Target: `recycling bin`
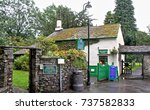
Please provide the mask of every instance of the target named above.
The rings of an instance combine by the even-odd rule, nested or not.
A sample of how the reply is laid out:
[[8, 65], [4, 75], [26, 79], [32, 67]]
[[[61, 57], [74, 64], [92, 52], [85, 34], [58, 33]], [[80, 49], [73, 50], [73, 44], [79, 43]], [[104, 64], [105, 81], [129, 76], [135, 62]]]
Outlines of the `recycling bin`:
[[118, 70], [117, 66], [112, 66], [114, 65], [110, 66], [109, 78], [107, 79], [112, 80], [116, 80], [118, 77]]
[[92, 65], [89, 67], [90, 71], [90, 76], [93, 77], [97, 77], [97, 65], [95, 66], [96, 65]]
[[98, 81], [99, 81], [103, 80], [108, 79], [109, 69], [109, 65], [104, 65], [98, 64]]

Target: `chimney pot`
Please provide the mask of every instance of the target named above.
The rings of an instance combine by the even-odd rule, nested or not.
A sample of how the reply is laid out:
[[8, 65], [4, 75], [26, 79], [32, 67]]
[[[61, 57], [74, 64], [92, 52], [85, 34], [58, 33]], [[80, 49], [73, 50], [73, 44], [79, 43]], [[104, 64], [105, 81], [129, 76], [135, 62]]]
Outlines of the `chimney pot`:
[[55, 31], [59, 31], [63, 29], [62, 26], [62, 21], [61, 20], [57, 20], [57, 22], [56, 26]]

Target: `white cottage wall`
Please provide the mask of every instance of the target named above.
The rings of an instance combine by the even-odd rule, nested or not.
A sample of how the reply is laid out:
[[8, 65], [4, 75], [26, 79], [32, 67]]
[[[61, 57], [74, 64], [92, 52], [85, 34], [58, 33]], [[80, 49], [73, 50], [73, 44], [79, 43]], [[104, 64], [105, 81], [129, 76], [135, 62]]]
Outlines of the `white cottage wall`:
[[[117, 50], [119, 47], [119, 45], [124, 45], [124, 41], [121, 29], [121, 24], [120, 27], [118, 31], [117, 42]], [[117, 54], [117, 59], [118, 63], [117, 61], [118, 69], [119, 73], [118, 71], [119, 76], [121, 73], [121, 64], [122, 66], [121, 61], [122, 60], [126, 59], [125, 58], [125, 56], [124, 55], [120, 55], [120, 59], [119, 56], [119, 54]]]
[[[121, 55], [120, 57], [122, 58], [119, 58], [119, 55], [120, 54], [116, 54], [114, 55], [110, 54], [110, 50], [114, 48], [115, 47], [118, 51], [119, 45], [119, 44], [124, 45], [124, 42], [121, 30], [121, 28], [119, 28], [118, 33], [118, 35], [117, 36], [113, 38], [109, 38], [99, 39], [99, 42], [94, 44], [90, 45], [90, 65], [97, 65], [98, 61], [99, 63], [98, 52], [98, 48], [101, 49], [108, 49], [108, 64], [111, 65], [113, 61], [114, 63], [115, 64], [113, 65], [118, 66], [119, 76], [121, 73], [121, 60], [124, 60], [124, 55]], [[88, 46], [86, 46], [84, 52], [87, 53], [88, 51]], [[86, 58], [88, 58], [88, 54], [86, 54]]]
[[[109, 52], [111, 48], [112, 50], [114, 46], [116, 49], [116, 45], [117, 43], [116, 38], [108, 38], [106, 39], [99, 39], [99, 42], [94, 44], [90, 45], [90, 65], [97, 65], [98, 61], [99, 63], [98, 52], [98, 48], [101, 49], [108, 49], [108, 53]], [[115, 61], [117, 59], [113, 59], [113, 57], [109, 55], [108, 56], [108, 64], [112, 64], [113, 60]], [[86, 45], [84, 52], [87, 53], [88, 49], [88, 48]], [[86, 57], [87, 59], [88, 57], [88, 53]], [[114, 62], [115, 64], [116, 66], [116, 62]]]

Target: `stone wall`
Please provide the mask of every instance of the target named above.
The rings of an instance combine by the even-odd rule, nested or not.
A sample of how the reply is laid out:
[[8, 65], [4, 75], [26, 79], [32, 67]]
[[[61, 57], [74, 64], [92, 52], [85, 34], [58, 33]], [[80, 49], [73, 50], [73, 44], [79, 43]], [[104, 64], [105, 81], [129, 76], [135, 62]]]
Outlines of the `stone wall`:
[[38, 75], [39, 77], [39, 92], [59, 92], [59, 69], [60, 69], [58, 64], [57, 63], [57, 58], [53, 58], [43, 57], [40, 59], [40, 65], [47, 64], [56, 65], [57, 67], [57, 73], [55, 74], [44, 74], [43, 71], [43, 67], [42, 69], [40, 66]]
[[143, 66], [144, 70], [144, 76], [146, 79], [146, 77], [150, 78], [150, 55], [144, 55], [144, 62]]
[[[50, 64], [58, 66], [57, 67], [57, 73], [55, 74], [43, 74], [43, 69], [40, 69], [39, 72], [39, 92], [43, 92], [45, 93], [50, 92], [54, 93], [52, 92], [58, 93], [56, 92], [60, 92], [60, 66], [57, 62], [58, 62], [58, 58], [54, 58], [42, 57], [40, 63], [40, 65], [46, 64]], [[72, 80], [72, 75], [74, 70], [75, 72], [75, 68], [72, 65], [71, 61], [66, 61], [64, 65], [61, 65], [62, 77], [62, 90], [61, 92], [68, 92], [66, 91], [71, 90]], [[86, 83], [86, 78], [85, 81]], [[85, 82], [84, 84], [86, 84]]]
[[[60, 65], [58, 65], [58, 58], [55, 58], [41, 57], [41, 50], [36, 48], [26, 47], [10, 47], [0, 46], [0, 92], [13, 92], [12, 82], [13, 64], [13, 48], [25, 48], [30, 49], [30, 65], [29, 84], [29, 91], [30, 93], [41, 92], [60, 92], [60, 83], [60, 79], [62, 79], [62, 90], [61, 92], [66, 92], [71, 89], [72, 75], [74, 70], [75, 71], [76, 71], [74, 67], [72, 66], [72, 62], [68, 60], [69, 61], [66, 61], [64, 65], [61, 65], [61, 68], [62, 78], [60, 78]], [[55, 74], [43, 74], [43, 69], [41, 69], [41, 65], [43, 65], [44, 64], [52, 64], [57, 66], [57, 73]], [[84, 74], [83, 73], [84, 77], [83, 79], [84, 81], [85, 86], [86, 84], [87, 79], [86, 81], [87, 76]]]
[[8, 86], [6, 87], [0, 88], [0, 93], [6, 93], [10, 92], [10, 88]]

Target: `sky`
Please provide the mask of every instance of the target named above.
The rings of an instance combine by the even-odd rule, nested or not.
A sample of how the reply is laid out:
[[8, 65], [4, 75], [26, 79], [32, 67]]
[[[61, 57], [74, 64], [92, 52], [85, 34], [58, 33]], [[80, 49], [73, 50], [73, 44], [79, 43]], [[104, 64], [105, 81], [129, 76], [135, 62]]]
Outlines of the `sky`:
[[[98, 26], [103, 24], [105, 17], [106, 13], [109, 11], [113, 11], [115, 7], [115, 0], [34, 0], [37, 7], [41, 10], [45, 9], [46, 7], [52, 5], [54, 3], [56, 6], [61, 5], [66, 6], [72, 10], [73, 11], [79, 12], [83, 10], [83, 4], [87, 3], [89, 1], [91, 2], [92, 8], [89, 9], [89, 15], [93, 15], [93, 17], [91, 18], [97, 19], [93, 21], [93, 24]], [[137, 28], [142, 31], [147, 32], [148, 32], [147, 26], [150, 25], [150, 17], [149, 13], [150, 7], [150, 0], [131, 0], [133, 1], [133, 5], [135, 9], [134, 11], [135, 13], [134, 18], [135, 16], [136, 20]]]

